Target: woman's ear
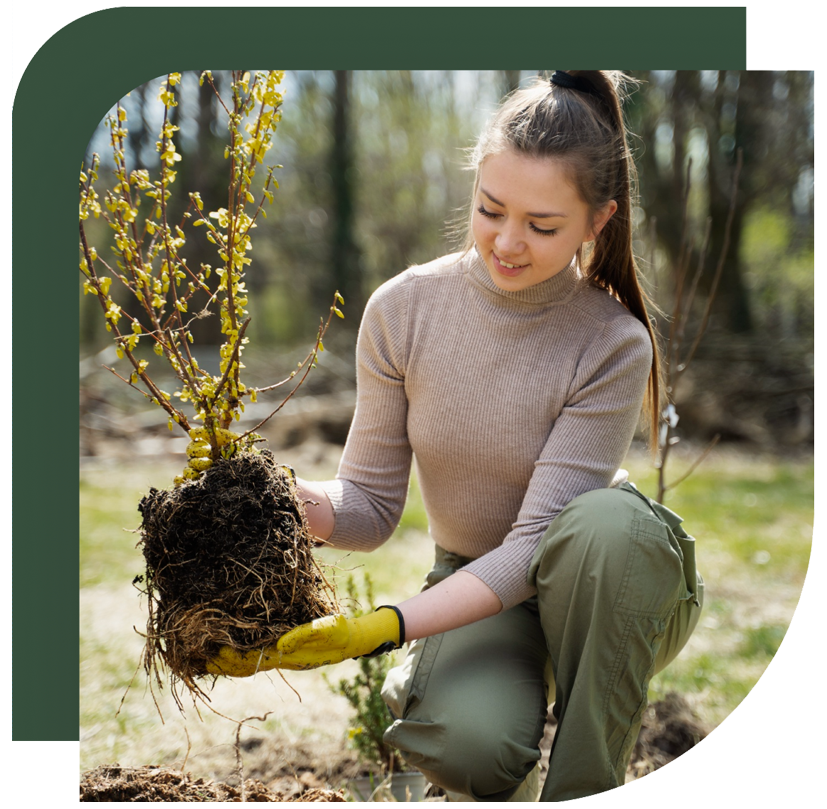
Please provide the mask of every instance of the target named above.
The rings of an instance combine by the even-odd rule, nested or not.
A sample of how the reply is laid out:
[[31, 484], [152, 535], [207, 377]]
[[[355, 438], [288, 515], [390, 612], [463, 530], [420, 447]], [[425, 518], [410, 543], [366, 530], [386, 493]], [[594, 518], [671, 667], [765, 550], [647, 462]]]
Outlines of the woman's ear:
[[604, 207], [597, 212], [594, 218], [588, 241], [594, 240], [612, 216], [614, 215], [618, 208], [618, 203], [614, 200], [610, 200]]

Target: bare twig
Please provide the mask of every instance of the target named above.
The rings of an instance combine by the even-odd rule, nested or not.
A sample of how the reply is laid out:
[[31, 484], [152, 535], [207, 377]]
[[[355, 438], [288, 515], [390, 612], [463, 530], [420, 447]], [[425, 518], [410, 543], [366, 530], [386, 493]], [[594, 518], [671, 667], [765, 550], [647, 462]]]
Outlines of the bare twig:
[[[255, 433], [277, 413], [281, 410], [303, 384], [309, 373], [315, 365], [315, 361], [318, 354], [323, 348], [323, 339], [332, 321], [333, 315], [339, 311], [335, 304], [331, 306], [327, 321], [320, 324], [315, 344], [309, 356], [309, 362], [306, 360], [304, 364], [307, 366], [299, 381], [276, 408], [267, 416], [252, 428], [241, 435], [239, 440], [244, 438], [253, 433]], [[338, 292], [335, 293], [335, 300], [340, 300], [340, 296]]]
[[720, 434], [716, 434], [703, 451], [684, 474], [679, 478], [666, 486], [665, 491], [671, 490], [688, 478], [697, 467], [708, 455], [717, 444], [720, 439]]
[[247, 722], [254, 720], [264, 722], [273, 711], [269, 711], [262, 716], [251, 716], [237, 722], [236, 739], [234, 747], [236, 755], [237, 770], [241, 795], [240, 802], [246, 802], [246, 793], [243, 769], [243, 760], [241, 752], [240, 739], [240, 732]]
[[[687, 353], [682, 356], [681, 352], [683, 339], [705, 265], [711, 232], [711, 219], [707, 220], [697, 266], [687, 295], [684, 297], [690, 247], [688, 237], [688, 200], [691, 181], [691, 160], [687, 168], [686, 183], [682, 200], [683, 222], [681, 247], [676, 274], [676, 287], [665, 366], [667, 395], [673, 400], [677, 383], [694, 357], [707, 328], [712, 308], [718, 289], [729, 247], [732, 224], [736, 208], [738, 184], [743, 161], [742, 150], [738, 149], [728, 213], [724, 231], [724, 237], [711, 285], [707, 295], [701, 322]], [[680, 440], [674, 433], [679, 417], [671, 400], [662, 415], [662, 422], [658, 438], [658, 482], [657, 501], [662, 503], [666, 492], [674, 488], [688, 477], [706, 457], [719, 440], [718, 434], [685, 473], [676, 481], [666, 484], [666, 467], [671, 448]]]

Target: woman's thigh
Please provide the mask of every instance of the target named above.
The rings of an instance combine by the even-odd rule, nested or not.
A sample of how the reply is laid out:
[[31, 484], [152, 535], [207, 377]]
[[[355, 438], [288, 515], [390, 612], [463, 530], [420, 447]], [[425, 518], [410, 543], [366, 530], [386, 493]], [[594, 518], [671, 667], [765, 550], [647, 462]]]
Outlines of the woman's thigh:
[[512, 793], [539, 760], [539, 742], [543, 734], [548, 704], [548, 653], [534, 602], [530, 601], [483, 621], [411, 644], [405, 661], [390, 672], [382, 692], [395, 720], [384, 737], [401, 750], [406, 760], [443, 788], [483, 799], [502, 799]]

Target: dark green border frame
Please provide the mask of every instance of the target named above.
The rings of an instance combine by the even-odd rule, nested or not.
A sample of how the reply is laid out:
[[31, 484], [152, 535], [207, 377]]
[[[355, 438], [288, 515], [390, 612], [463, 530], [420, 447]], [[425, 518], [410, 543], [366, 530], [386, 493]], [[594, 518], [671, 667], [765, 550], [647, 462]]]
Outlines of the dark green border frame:
[[[76, 586], [78, 578], [76, 466], [78, 412], [76, 408], [77, 262], [76, 186], [81, 157], [94, 128], [117, 99], [145, 81], [170, 71], [244, 66], [295, 69], [468, 69], [614, 67], [626, 69], [744, 69], [746, 65], [746, 7], [714, 8], [259, 8], [126, 7], [100, 11], [78, 19], [54, 35], [33, 58], [20, 83], [13, 112], [13, 293], [14, 363], [13, 444], [13, 741], [76, 741], [78, 692]], [[58, 275], [48, 282], [42, 273]]]

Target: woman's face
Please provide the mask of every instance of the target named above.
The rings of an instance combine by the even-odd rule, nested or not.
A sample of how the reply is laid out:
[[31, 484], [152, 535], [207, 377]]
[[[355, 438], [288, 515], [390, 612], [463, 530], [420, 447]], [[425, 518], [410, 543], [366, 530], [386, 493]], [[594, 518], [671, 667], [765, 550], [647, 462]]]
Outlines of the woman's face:
[[614, 199], [592, 218], [588, 207], [568, 180], [565, 164], [552, 158], [532, 158], [508, 150], [487, 156], [481, 165], [472, 221], [472, 232], [478, 249], [495, 284], [505, 291], [519, 291], [547, 280], [567, 268], [582, 244], [593, 239], [618, 207]]

